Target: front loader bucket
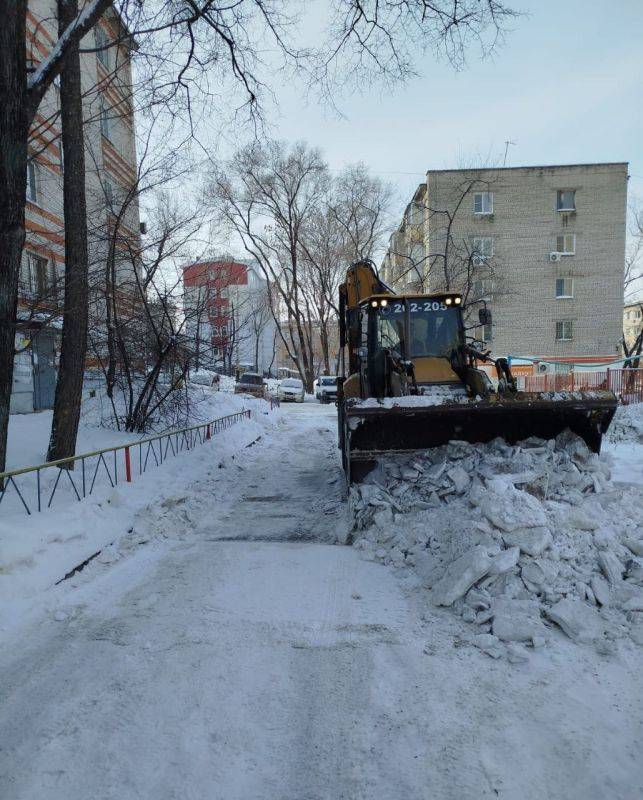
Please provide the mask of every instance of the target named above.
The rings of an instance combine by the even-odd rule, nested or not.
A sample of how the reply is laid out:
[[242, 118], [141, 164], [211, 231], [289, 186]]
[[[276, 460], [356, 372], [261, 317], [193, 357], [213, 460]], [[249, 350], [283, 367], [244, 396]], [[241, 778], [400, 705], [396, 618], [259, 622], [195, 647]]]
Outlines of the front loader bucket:
[[438, 447], [454, 440], [485, 443], [500, 437], [512, 445], [531, 436], [551, 440], [567, 428], [579, 435], [593, 452], [600, 452], [601, 440], [611, 421], [617, 406], [616, 395], [608, 391], [566, 393], [518, 393], [510, 397], [496, 397], [486, 400], [469, 400], [433, 405], [404, 404], [405, 399], [390, 398], [375, 406], [372, 401], [345, 405], [343, 412], [344, 463], [349, 483], [359, 482], [376, 466], [378, 458], [386, 454], [401, 453]]

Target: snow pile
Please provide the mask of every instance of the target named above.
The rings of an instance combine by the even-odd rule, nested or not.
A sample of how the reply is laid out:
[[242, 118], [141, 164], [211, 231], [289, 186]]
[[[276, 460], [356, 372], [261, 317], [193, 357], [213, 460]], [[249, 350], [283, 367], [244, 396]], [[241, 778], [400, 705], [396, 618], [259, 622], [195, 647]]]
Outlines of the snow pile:
[[643, 644], [643, 497], [637, 488], [618, 489], [610, 482], [609, 467], [576, 436], [566, 432], [550, 442], [532, 438], [512, 447], [500, 439], [484, 446], [459, 442], [411, 456], [386, 459], [362, 484], [351, 489], [355, 545], [368, 557], [386, 564], [414, 567], [434, 606], [448, 606], [468, 624], [469, 641], [494, 658], [505, 656], [514, 662], [528, 659], [528, 647], [544, 646], [556, 624], [575, 642], [593, 644], [602, 654], [614, 651], [621, 639]]
[[628, 442], [633, 442], [643, 444], [643, 403], [623, 406], [621, 404], [617, 409], [615, 415], [606, 435], [606, 439], [611, 443]]

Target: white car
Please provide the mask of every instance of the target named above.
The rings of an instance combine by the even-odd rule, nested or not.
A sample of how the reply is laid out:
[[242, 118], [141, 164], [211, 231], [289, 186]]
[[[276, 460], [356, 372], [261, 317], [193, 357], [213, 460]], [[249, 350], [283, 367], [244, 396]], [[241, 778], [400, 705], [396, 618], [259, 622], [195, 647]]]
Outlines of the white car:
[[316, 380], [315, 398], [321, 403], [326, 403], [335, 402], [337, 399], [337, 376], [321, 376]]
[[211, 387], [214, 391], [219, 391], [220, 377], [216, 372], [204, 369], [192, 371], [189, 378], [190, 382], [201, 385]]
[[300, 379], [288, 378], [283, 380], [282, 380], [278, 390], [278, 397], [280, 401], [291, 401], [303, 403], [305, 396], [305, 392], [303, 383]]

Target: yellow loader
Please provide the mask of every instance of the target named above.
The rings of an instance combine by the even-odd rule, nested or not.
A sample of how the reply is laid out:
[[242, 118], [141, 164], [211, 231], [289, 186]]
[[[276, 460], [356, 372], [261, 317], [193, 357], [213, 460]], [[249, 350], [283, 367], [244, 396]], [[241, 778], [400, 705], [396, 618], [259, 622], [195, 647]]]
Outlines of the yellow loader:
[[[340, 320], [341, 376], [338, 380], [338, 424], [343, 463], [349, 483], [361, 481], [382, 456], [441, 446], [452, 440], [485, 443], [502, 436], [510, 445], [532, 436], [551, 440], [567, 428], [582, 437], [592, 451], [599, 452], [602, 438], [616, 410], [617, 400], [612, 391], [538, 393], [518, 391], [507, 359], [494, 357], [469, 343], [466, 333], [462, 295], [453, 292], [397, 295], [380, 280], [371, 261], [361, 261], [351, 266], [339, 291]], [[494, 363], [498, 381], [496, 388], [485, 371], [477, 366], [481, 363]], [[479, 325], [491, 324], [491, 312], [484, 306], [479, 309]]]

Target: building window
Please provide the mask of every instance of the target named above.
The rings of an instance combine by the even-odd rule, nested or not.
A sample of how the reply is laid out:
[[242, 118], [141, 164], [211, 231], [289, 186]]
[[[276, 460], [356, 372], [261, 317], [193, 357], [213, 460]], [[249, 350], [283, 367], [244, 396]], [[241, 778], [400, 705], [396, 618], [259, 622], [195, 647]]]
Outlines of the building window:
[[566, 211], [575, 211], [575, 190], [558, 190], [557, 193], [557, 206], [556, 204], [557, 211], [565, 212]]
[[220, 335], [219, 332], [219, 327], [217, 326], [213, 326], [212, 330], [213, 334], [213, 336], [217, 337]]
[[55, 265], [53, 261], [33, 253], [25, 251], [23, 258], [21, 270], [21, 287], [23, 292], [34, 297], [43, 298], [55, 296], [56, 282], [56, 276]]
[[478, 192], [474, 194], [474, 213], [480, 215], [488, 215], [493, 214], [493, 193], [489, 192]]
[[100, 25], [95, 28], [95, 45], [97, 49], [96, 56], [105, 69], [109, 70], [109, 49], [106, 49], [109, 44], [108, 38], [103, 28]]
[[475, 280], [472, 284], [472, 294], [474, 300], [489, 299], [493, 293], [493, 280]]
[[35, 163], [33, 160], [29, 160], [27, 166], [27, 174], [26, 195], [28, 200], [35, 203], [38, 203], [38, 191], [37, 168]]
[[576, 237], [575, 234], [561, 234], [556, 237], [556, 252], [562, 255], [575, 255], [575, 241]]
[[222, 325], [221, 328], [221, 335], [222, 337], [226, 337], [227, 335], [227, 327], [226, 325]]
[[221, 299], [225, 299], [229, 297], [229, 290], [228, 286], [224, 286], [220, 288], [220, 290], [219, 294]]
[[573, 279], [569, 278], [560, 278], [556, 280], [556, 298], [573, 298]]
[[572, 333], [573, 333], [571, 320], [565, 320], [561, 321], [556, 321], [556, 340], [561, 341], [565, 341], [572, 340]]
[[473, 237], [473, 249], [474, 263], [482, 263], [487, 259], [493, 256], [494, 252], [494, 248], [493, 237]]
[[100, 127], [102, 135], [111, 140], [110, 132], [111, 122], [109, 115], [109, 110], [104, 98], [101, 95], [100, 102]]

